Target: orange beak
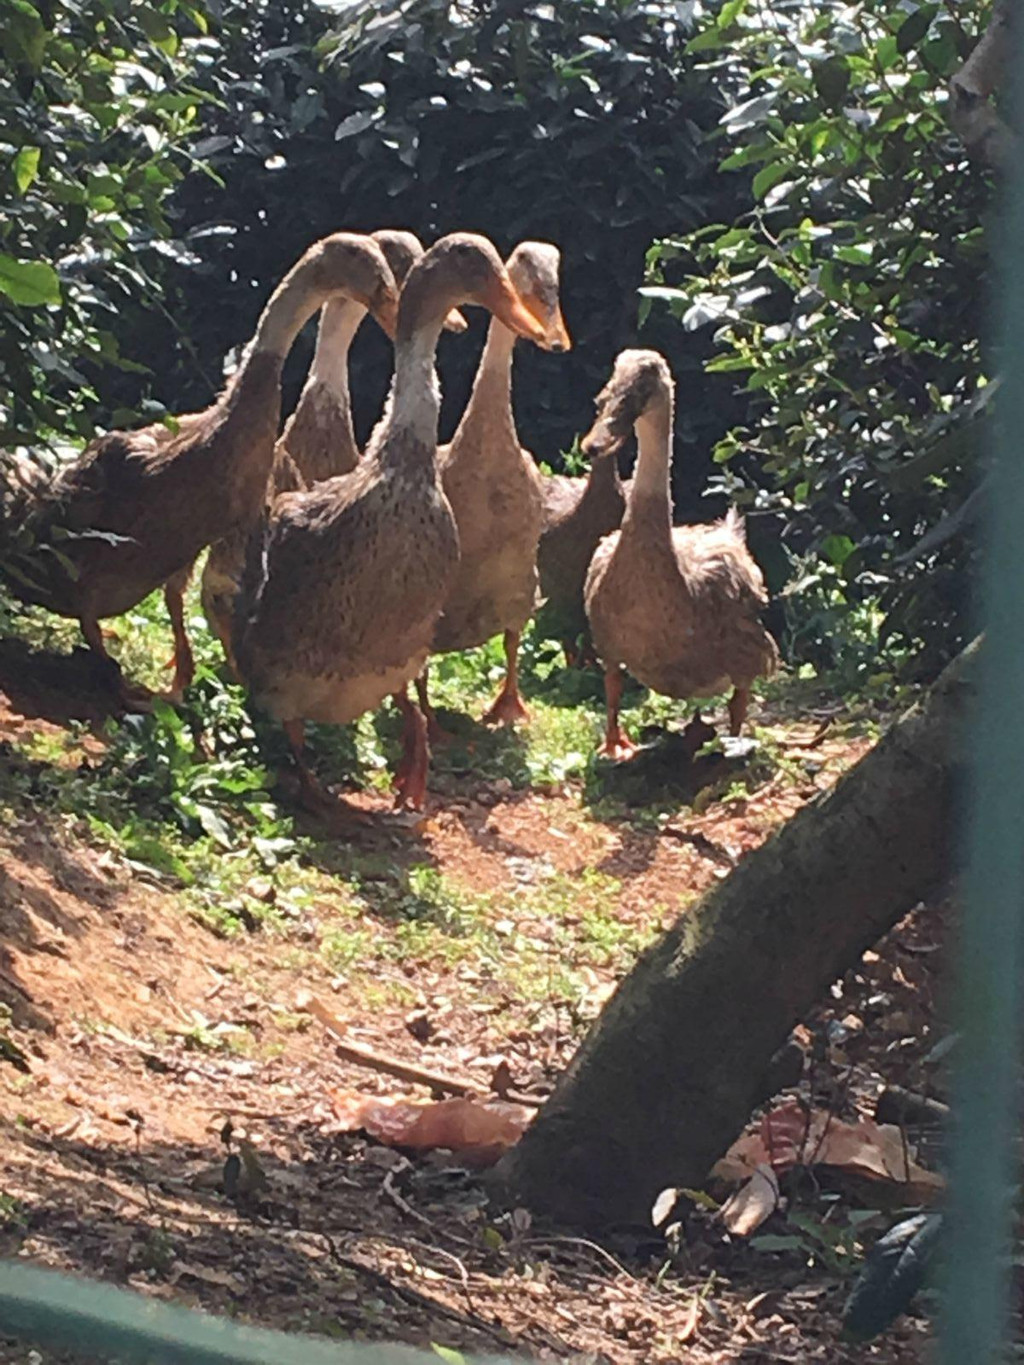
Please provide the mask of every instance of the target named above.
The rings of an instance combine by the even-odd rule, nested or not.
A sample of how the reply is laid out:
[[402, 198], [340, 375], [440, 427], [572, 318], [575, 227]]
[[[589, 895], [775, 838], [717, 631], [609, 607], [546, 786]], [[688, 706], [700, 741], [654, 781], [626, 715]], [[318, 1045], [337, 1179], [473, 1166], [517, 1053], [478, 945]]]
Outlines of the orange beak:
[[543, 324], [533, 313], [515, 289], [510, 280], [498, 278], [481, 301], [497, 319], [517, 335], [532, 341], [541, 346], [545, 346], [547, 333]]
[[564, 321], [560, 308], [556, 305], [553, 315], [549, 318], [546, 330], [546, 349], [556, 352], [567, 352], [572, 349], [572, 341]]
[[367, 306], [375, 320], [389, 338], [393, 340], [396, 334], [398, 317], [398, 295], [392, 290], [378, 292], [376, 297], [366, 301]]
[[445, 330], [449, 332], [458, 333], [466, 331], [468, 327], [468, 321], [459, 309], [452, 309], [447, 316], [443, 325]]

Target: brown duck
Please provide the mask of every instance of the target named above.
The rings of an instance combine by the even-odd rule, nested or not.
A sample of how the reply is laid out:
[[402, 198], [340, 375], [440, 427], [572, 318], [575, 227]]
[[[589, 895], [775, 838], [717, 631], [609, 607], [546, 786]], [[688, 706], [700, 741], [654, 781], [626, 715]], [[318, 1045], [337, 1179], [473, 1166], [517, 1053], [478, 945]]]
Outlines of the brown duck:
[[[328, 299], [321, 311], [314, 357], [301, 396], [276, 445], [268, 495], [272, 499], [282, 492], [308, 487], [323, 479], [351, 472], [360, 458], [352, 420], [347, 357], [354, 337], [367, 314], [366, 301], [356, 296], [336, 295]], [[202, 574], [201, 597], [204, 613], [232, 665], [231, 642], [234, 607], [244, 567], [247, 541], [253, 527], [249, 523], [212, 545]], [[414, 262], [424, 254], [422, 244], [412, 232], [388, 228], [369, 234], [381, 249], [399, 290]], [[456, 331], [466, 325], [457, 313], [445, 324]]]
[[420, 807], [425, 799], [428, 754], [424, 718], [405, 696], [406, 685], [421, 672], [459, 561], [458, 532], [438, 475], [436, 445], [439, 396], [433, 365], [437, 340], [449, 310], [466, 302], [484, 305], [517, 333], [541, 342], [546, 332], [518, 295], [492, 245], [482, 237], [459, 233], [438, 241], [411, 270], [401, 297], [396, 338], [395, 376], [387, 414], [355, 471], [277, 498], [252, 541], [236, 615], [235, 654], [256, 702], [285, 724], [307, 790], [318, 791], [301, 751], [304, 720], [346, 724], [393, 694], [406, 715], [405, 751], [398, 781], [401, 802]]
[[550, 475], [543, 479], [543, 526], [538, 546], [537, 562], [544, 629], [562, 642], [568, 663], [583, 662], [590, 645], [579, 648], [580, 637], [588, 634], [584, 598], [584, 584], [591, 559], [600, 540], [620, 526], [626, 505], [626, 488], [619, 475], [615, 451], [606, 454], [592, 453], [587, 476]]
[[[478, 646], [503, 631], [507, 673], [498, 697], [482, 719], [495, 725], [529, 718], [518, 692], [518, 651], [521, 632], [533, 612], [537, 598], [537, 547], [542, 525], [542, 477], [530, 453], [521, 448], [511, 404], [511, 373], [516, 334], [497, 318], [492, 318], [470, 399], [451, 443], [438, 453], [442, 483], [457, 521], [461, 553], [460, 563], [435, 634], [433, 649], [438, 654]], [[519, 295], [544, 325], [545, 335], [540, 344], [550, 351], [568, 351], [571, 343], [561, 315], [558, 283], [559, 251], [551, 244], [530, 241], [519, 244], [505, 265]], [[424, 673], [418, 683], [420, 701], [432, 722]]]
[[115, 676], [123, 701], [138, 703], [139, 693], [128, 688], [105, 648], [99, 621], [128, 611], [157, 587], [163, 586], [175, 636], [174, 693], [179, 695], [192, 679], [193, 662], [184, 622], [183, 595], [192, 563], [202, 549], [237, 526], [253, 524], [261, 512], [279, 424], [281, 368], [295, 336], [308, 317], [333, 295], [343, 293], [367, 306], [386, 329], [394, 329], [397, 301], [393, 279], [379, 247], [363, 237], [338, 233], [311, 246], [278, 287], [264, 309], [244, 359], [222, 395], [207, 410], [181, 417], [176, 433], [161, 425], [110, 433], [92, 442], [72, 466], [33, 498], [27, 517], [35, 545], [26, 577], [11, 584], [24, 599], [79, 620], [87, 643]]
[[665, 695], [681, 698], [711, 696], [734, 686], [729, 708], [732, 733], [740, 733], [754, 678], [776, 671], [778, 649], [758, 618], [767, 601], [763, 578], [746, 545], [741, 517], [731, 510], [724, 520], [713, 524], [673, 528], [669, 487], [674, 382], [664, 358], [654, 351], [628, 350], [618, 355], [610, 381], [597, 400], [597, 419], [583, 442], [584, 450], [603, 456], [620, 445], [635, 426], [638, 443], [638, 460], [622, 528], [603, 539], [593, 556], [585, 584], [585, 604], [595, 647], [605, 667], [607, 726], [602, 752], [613, 758], [628, 758], [636, 749], [619, 724], [623, 666], [643, 684]]

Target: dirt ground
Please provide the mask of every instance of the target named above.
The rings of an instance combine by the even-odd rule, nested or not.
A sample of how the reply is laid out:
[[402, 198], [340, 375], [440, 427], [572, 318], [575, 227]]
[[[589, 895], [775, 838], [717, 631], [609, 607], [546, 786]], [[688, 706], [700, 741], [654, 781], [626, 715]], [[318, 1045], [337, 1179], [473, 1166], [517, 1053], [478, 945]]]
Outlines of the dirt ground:
[[[558, 1002], [526, 1008], [509, 998], [499, 973], [467, 959], [394, 964], [402, 991], [372, 1003], [318, 957], [265, 933], [219, 938], [187, 915], [177, 894], [109, 850], [93, 847], [76, 824], [37, 808], [0, 832], [0, 996], [12, 1013], [8, 1037], [25, 1055], [21, 1065], [0, 1057], [0, 1116], [5, 1140], [0, 1178], [0, 1253], [130, 1286], [144, 1294], [291, 1330], [537, 1358], [623, 1362], [915, 1362], [927, 1359], [928, 1322], [907, 1316], [877, 1344], [850, 1347], [838, 1340], [838, 1317], [851, 1280], [809, 1251], [773, 1254], [731, 1237], [699, 1208], [684, 1220], [683, 1243], [672, 1252], [651, 1228], [597, 1242], [491, 1204], [486, 1179], [441, 1154], [411, 1159], [358, 1134], [339, 1132], [331, 1097], [337, 1091], [394, 1094], [410, 1087], [340, 1059], [326, 1030], [295, 1006], [303, 988], [326, 1000], [353, 1040], [399, 1059], [485, 1084], [504, 1060], [518, 1089], [540, 1100], [575, 1046], [578, 1030]], [[597, 868], [622, 883], [619, 912], [647, 932], [668, 920], [869, 747], [867, 739], [831, 738], [813, 721], [782, 727], [789, 750], [814, 747], [815, 762], [805, 783], [770, 782], [746, 802], [713, 802], [697, 816], [684, 809], [661, 831], [582, 813], [578, 795], [511, 792], [467, 778], [437, 800], [415, 852], [479, 893], [528, 887], [542, 867], [577, 877]], [[926, 1055], [942, 1034], [935, 1011], [941, 997], [945, 911], [933, 906], [916, 911], [846, 977], [798, 1032], [810, 1055], [803, 1091], [847, 1114], [870, 1111], [883, 1083], [921, 1087]], [[24, 691], [0, 693], [0, 741], [47, 724]], [[232, 1152], [248, 1141], [259, 1164], [230, 1196], [224, 1189], [227, 1120]], [[314, 948], [332, 909], [327, 900], [306, 912], [293, 937]], [[590, 968], [594, 1011], [615, 983], [606, 967]], [[400, 829], [376, 833], [398, 864], [408, 855]], [[245, 1055], [216, 1043], [239, 1029], [255, 1044]], [[0, 1344], [1, 1361], [29, 1361], [24, 1343]], [[366, 914], [368, 934], [387, 931]], [[780, 1213], [766, 1227], [787, 1230]]]

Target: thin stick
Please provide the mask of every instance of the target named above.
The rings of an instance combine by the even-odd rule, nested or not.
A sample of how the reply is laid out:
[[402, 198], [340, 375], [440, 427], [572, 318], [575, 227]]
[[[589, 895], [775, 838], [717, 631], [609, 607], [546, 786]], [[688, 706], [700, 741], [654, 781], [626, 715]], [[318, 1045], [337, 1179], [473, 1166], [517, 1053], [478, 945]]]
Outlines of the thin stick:
[[[337, 1038], [336, 1053], [344, 1059], [402, 1080], [427, 1086], [436, 1092], [485, 1099], [490, 1098], [491, 1091], [472, 1081], [463, 1080], [400, 1060], [346, 1039], [346, 1026], [324, 1003], [307, 991], [301, 991], [296, 999], [296, 1008], [318, 1019]], [[525, 1106], [539, 1108], [544, 1102], [534, 1097], [509, 1093], [508, 1098], [514, 1102]]]

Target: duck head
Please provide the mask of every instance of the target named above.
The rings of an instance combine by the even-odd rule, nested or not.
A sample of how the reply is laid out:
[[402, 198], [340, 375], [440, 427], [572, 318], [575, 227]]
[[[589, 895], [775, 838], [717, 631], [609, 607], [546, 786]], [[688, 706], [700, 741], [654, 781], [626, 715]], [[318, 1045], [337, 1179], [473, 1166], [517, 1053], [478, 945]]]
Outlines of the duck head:
[[545, 339], [538, 343], [543, 349], [556, 352], [565, 352], [571, 349], [572, 343], [561, 313], [559, 293], [560, 252], [553, 244], [526, 240], [517, 246], [506, 262], [509, 275], [519, 295], [531, 312], [541, 320], [545, 329]]
[[[400, 291], [412, 267], [424, 255], [424, 248], [419, 238], [412, 231], [397, 229], [380, 229], [369, 235], [380, 245]], [[453, 332], [464, 332], [468, 326], [467, 319], [456, 309], [452, 309], [445, 321], [445, 330]]]
[[326, 294], [335, 293], [353, 299], [367, 309], [389, 337], [394, 337], [397, 325], [399, 291], [391, 268], [381, 246], [370, 237], [351, 233], [335, 233], [319, 242], [315, 263], [316, 275]]
[[638, 421], [654, 407], [663, 405], [671, 399], [672, 379], [667, 363], [659, 353], [651, 350], [632, 349], [623, 351], [617, 356], [610, 379], [595, 400], [596, 413], [594, 422], [580, 444], [584, 453], [594, 458], [614, 453], [629, 437]]
[[486, 308], [516, 335], [543, 345], [546, 338], [546, 327], [521, 297], [492, 243], [483, 236], [467, 233], [452, 233], [436, 242], [411, 271], [402, 294], [399, 324], [400, 333], [414, 331], [428, 319], [446, 315], [451, 308], [464, 304], [475, 304]]

